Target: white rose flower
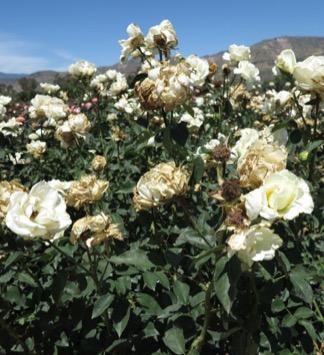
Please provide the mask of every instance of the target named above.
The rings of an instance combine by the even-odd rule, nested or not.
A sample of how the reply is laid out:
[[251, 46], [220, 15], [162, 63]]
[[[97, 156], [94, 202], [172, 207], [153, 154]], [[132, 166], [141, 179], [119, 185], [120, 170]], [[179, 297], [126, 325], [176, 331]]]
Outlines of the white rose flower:
[[110, 86], [109, 91], [108, 89], [108, 94], [112, 96], [116, 96], [120, 94], [122, 92], [128, 89], [128, 86], [126, 76], [121, 73], [117, 72], [115, 80]]
[[275, 61], [276, 67], [280, 69], [282, 71], [291, 74], [293, 73], [296, 63], [296, 58], [294, 52], [290, 49], [285, 49], [287, 50], [283, 50], [277, 57]]
[[63, 100], [56, 97], [52, 97], [47, 95], [36, 95], [31, 101], [31, 106], [29, 107], [29, 111], [30, 117], [34, 119], [39, 118], [46, 118], [51, 119], [56, 121], [66, 117], [68, 107]]
[[251, 55], [250, 48], [246, 46], [242, 45], [239, 45], [233, 44], [229, 46], [229, 51], [224, 53], [223, 56], [223, 60], [228, 61], [234, 62], [234, 63], [242, 61], [249, 61], [251, 57]]
[[68, 69], [68, 71], [72, 76], [77, 77], [91, 77], [97, 70], [97, 69], [95, 65], [84, 60], [80, 60], [75, 63], [70, 65]]
[[313, 92], [319, 94], [324, 100], [324, 56], [312, 56], [301, 62], [297, 63], [293, 72], [293, 76], [296, 81], [298, 86], [303, 90]]
[[61, 181], [56, 179], [52, 179], [54, 180], [48, 181], [48, 185], [55, 190], [60, 193], [64, 196], [66, 196], [66, 195], [69, 190], [71, 186], [73, 181]]
[[284, 107], [292, 98], [292, 94], [288, 91], [284, 90], [281, 90], [276, 94], [275, 99], [276, 103], [278, 103], [280, 107]]
[[6, 106], [8, 104], [12, 101], [12, 98], [8, 96], [6, 96], [0, 95], [0, 105]]
[[243, 79], [249, 84], [252, 84], [258, 81], [260, 81], [259, 70], [256, 66], [248, 61], [244, 60], [239, 62], [238, 66], [239, 67], [234, 69], [234, 74], [240, 74]]
[[314, 204], [307, 183], [302, 179], [285, 169], [283, 170], [272, 174], [266, 177], [262, 186], [252, 191], [245, 196], [245, 205], [248, 217], [252, 220], [260, 216], [268, 220], [273, 220], [277, 218], [282, 218], [286, 220], [292, 220], [300, 214], [303, 213], [309, 214], [313, 212]]
[[0, 104], [0, 118], [1, 118], [5, 117], [6, 111], [7, 113], [6, 107]]
[[0, 133], [5, 136], [9, 136], [16, 137], [20, 134], [22, 133], [21, 126], [21, 124], [17, 123], [15, 118], [14, 117], [6, 121], [0, 122]]
[[188, 124], [188, 128], [200, 128], [202, 125], [204, 121], [204, 116], [203, 111], [196, 107], [193, 108], [194, 114], [194, 116], [193, 116], [187, 112], [182, 115], [179, 122], [185, 122]]
[[55, 93], [60, 90], [60, 86], [58, 85], [56, 85], [48, 83], [40, 83], [40, 86], [43, 92], [47, 94], [50, 94]]
[[282, 246], [282, 239], [264, 224], [260, 223], [240, 232], [236, 233], [231, 236], [227, 242], [229, 249], [228, 251], [229, 255], [236, 254], [243, 264], [244, 264], [249, 268], [252, 266], [253, 262], [259, 262], [265, 260], [269, 260], [273, 259], [275, 255], [275, 251]]
[[186, 64], [187, 62], [189, 64], [191, 68], [190, 79], [193, 85], [197, 87], [200, 87], [204, 85], [206, 79], [209, 74], [209, 65], [207, 60], [203, 59], [200, 58], [194, 55], [190, 55], [186, 60]]
[[41, 181], [32, 187], [29, 193], [23, 192], [16, 192], [11, 195], [6, 217], [5, 221], [8, 228], [15, 233], [20, 236], [28, 238], [35, 238], [40, 237], [46, 239], [54, 239], [62, 235], [65, 229], [67, 229], [71, 223], [70, 217], [66, 211], [66, 205], [64, 199], [57, 191], [50, 187], [47, 182]]

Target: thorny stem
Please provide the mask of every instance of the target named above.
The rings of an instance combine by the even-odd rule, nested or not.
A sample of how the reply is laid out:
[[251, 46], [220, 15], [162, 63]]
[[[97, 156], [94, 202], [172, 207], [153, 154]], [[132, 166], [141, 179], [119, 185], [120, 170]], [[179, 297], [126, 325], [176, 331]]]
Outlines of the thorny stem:
[[[317, 134], [317, 124], [319, 116], [319, 112], [320, 112], [319, 108], [320, 104], [320, 98], [318, 94], [316, 97], [315, 109], [314, 126], [312, 138], [313, 142], [316, 138]], [[309, 164], [309, 180], [313, 180], [314, 174], [316, 157], [316, 153], [317, 149], [313, 149]]]
[[[208, 287], [205, 294], [205, 316], [203, 326], [201, 331], [197, 338], [193, 341], [189, 352], [188, 355], [193, 355], [199, 353], [200, 353], [201, 349], [204, 344], [212, 312], [211, 305], [211, 297], [213, 286], [213, 282], [215, 275], [216, 271], [216, 267], [215, 265], [212, 277], [208, 285]], [[215, 263], [216, 265], [217, 257], [218, 255], [215, 255]], [[218, 251], [222, 251], [222, 248], [221, 250]]]
[[205, 237], [204, 235], [200, 230], [197, 224], [191, 216], [189, 211], [184, 200], [181, 198], [180, 198], [176, 200], [182, 208], [184, 211], [187, 218], [203, 240], [205, 241], [207, 245], [211, 248], [213, 247], [210, 243]]
[[21, 345], [24, 350], [25, 354], [35, 354], [35, 352], [29, 350], [27, 346], [18, 333], [13, 329], [2, 319], [0, 319], [0, 328], [1, 328], [7, 332], [9, 336], [11, 336], [16, 341], [16, 345], [19, 344]]
[[[96, 257], [92, 258], [90, 250], [87, 244], [85, 243], [84, 242], [85, 249], [86, 247], [86, 252], [89, 260], [91, 272], [91, 276], [93, 280], [95, 283], [99, 297], [103, 295], [102, 290], [101, 284], [101, 280], [99, 281], [97, 273], [97, 264], [95, 258]], [[105, 310], [104, 314], [103, 312], [105, 326], [108, 334], [110, 330], [109, 325], [109, 319], [107, 310]]]
[[81, 264], [77, 263], [74, 259], [63, 250], [52, 242], [53, 241], [48, 240], [47, 242], [55, 249], [60, 253], [70, 260], [71, 261], [77, 266], [83, 270], [87, 274], [90, 276], [91, 276], [91, 272]]
[[140, 47], [138, 47], [139, 52], [140, 52], [143, 59], [144, 60], [146, 60], [151, 68], [153, 68], [153, 67], [150, 61]]

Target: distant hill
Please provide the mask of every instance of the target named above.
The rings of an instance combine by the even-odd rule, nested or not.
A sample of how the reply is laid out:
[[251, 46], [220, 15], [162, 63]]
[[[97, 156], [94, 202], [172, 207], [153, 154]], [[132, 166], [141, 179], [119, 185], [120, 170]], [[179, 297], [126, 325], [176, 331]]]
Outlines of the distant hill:
[[[274, 61], [277, 55], [284, 49], [290, 48], [294, 50], [298, 61], [303, 60], [311, 55], [324, 55], [324, 37], [280, 37], [262, 41], [251, 46], [252, 62], [260, 69], [261, 79], [265, 80], [269, 80], [272, 76], [271, 70], [274, 64]], [[101, 73], [108, 69], [115, 69], [128, 75], [135, 73], [139, 66], [138, 62], [134, 60], [130, 60], [128, 63], [124, 64], [119, 63], [111, 66], [100, 67], [98, 71]], [[53, 71], [40, 71], [27, 76], [35, 79], [39, 82], [46, 82], [53, 83], [57, 75], [63, 75], [65, 74]], [[24, 74], [10, 74], [0, 73], [0, 83], [11, 84], [15, 89], [19, 90], [18, 79], [25, 76]], [[224, 51], [204, 56], [215, 61], [220, 65], [223, 63], [222, 56]]]

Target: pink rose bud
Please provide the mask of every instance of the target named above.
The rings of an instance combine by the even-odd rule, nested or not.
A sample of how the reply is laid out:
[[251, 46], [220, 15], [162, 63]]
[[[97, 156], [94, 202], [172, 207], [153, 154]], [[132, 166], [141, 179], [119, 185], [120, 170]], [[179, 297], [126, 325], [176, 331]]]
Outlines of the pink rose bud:
[[91, 100], [92, 103], [94, 104], [98, 102], [98, 98], [97, 97], [93, 97]]
[[25, 117], [21, 116], [17, 116], [19, 117], [16, 117], [16, 122], [20, 124], [23, 124], [25, 121]]
[[91, 102], [87, 102], [87, 104], [86, 102], [84, 107], [88, 110], [92, 107], [92, 103]]

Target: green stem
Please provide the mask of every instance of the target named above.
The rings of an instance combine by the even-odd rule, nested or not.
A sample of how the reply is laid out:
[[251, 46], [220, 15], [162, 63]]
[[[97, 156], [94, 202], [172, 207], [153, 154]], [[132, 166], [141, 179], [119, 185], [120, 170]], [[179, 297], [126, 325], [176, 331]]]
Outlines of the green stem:
[[87, 275], [91, 276], [91, 272], [81, 264], [77, 263], [74, 259], [63, 250], [52, 242], [53, 241], [48, 240], [47, 242], [56, 250], [63, 255], [68, 259], [73, 262], [73, 264], [77, 266], [83, 270]]

